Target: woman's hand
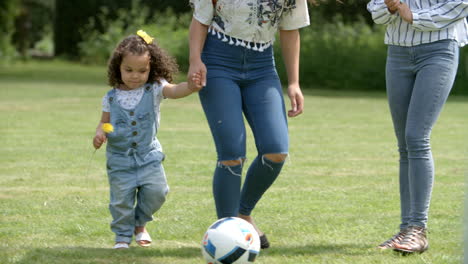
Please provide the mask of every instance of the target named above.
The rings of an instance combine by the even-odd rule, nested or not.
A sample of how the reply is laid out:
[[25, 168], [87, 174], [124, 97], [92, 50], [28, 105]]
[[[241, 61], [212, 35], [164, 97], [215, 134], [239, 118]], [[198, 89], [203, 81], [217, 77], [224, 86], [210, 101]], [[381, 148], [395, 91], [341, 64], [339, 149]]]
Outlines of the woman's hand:
[[295, 117], [299, 115], [303, 112], [304, 104], [304, 98], [301, 90], [298, 84], [293, 84], [295, 85], [289, 85], [288, 88], [288, 95], [290, 99], [291, 105], [291, 110], [288, 111], [288, 116], [291, 117]]
[[193, 80], [194, 76], [197, 76], [201, 85], [202, 88], [206, 85], [206, 76], [207, 70], [205, 64], [200, 60], [202, 59], [198, 59], [196, 60], [191, 60], [190, 63], [189, 70], [187, 76], [187, 80]]
[[413, 22], [413, 16], [411, 11], [409, 7], [406, 3], [400, 3], [400, 4], [398, 7], [398, 11], [403, 20], [410, 24], [414, 23]]
[[394, 14], [394, 13], [399, 10], [398, 9], [400, 4], [400, 0], [385, 0], [384, 2], [386, 5], [390, 13]]

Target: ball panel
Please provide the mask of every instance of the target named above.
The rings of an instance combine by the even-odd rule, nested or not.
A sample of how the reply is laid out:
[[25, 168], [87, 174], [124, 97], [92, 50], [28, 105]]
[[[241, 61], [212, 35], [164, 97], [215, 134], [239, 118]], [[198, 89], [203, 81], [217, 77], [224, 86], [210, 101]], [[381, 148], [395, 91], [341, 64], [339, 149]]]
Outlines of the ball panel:
[[230, 252], [223, 256], [217, 259], [222, 263], [225, 264], [231, 264], [238, 260], [247, 250], [240, 247], [236, 247]]
[[222, 224], [226, 222], [234, 220], [234, 218], [232, 217], [226, 217], [228, 218], [223, 218], [218, 220], [209, 227], [209, 229], [216, 229]]
[[248, 260], [248, 262], [254, 262], [259, 253], [258, 251], [249, 251]]
[[210, 240], [206, 240], [206, 244], [204, 241], [204, 248], [205, 252], [213, 258], [215, 258], [216, 251], [216, 247], [212, 244]]

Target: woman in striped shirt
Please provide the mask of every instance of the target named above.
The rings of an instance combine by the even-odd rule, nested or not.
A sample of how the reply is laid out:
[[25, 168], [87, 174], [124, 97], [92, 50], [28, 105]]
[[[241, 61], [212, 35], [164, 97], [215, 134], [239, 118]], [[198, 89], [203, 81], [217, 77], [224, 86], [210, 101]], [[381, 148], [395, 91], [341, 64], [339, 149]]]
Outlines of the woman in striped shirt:
[[466, 19], [468, 12], [468, 0], [384, 0], [372, 0], [366, 5], [376, 24], [387, 24], [385, 39], [388, 49], [386, 71], [386, 80], [387, 94], [400, 156], [399, 179], [400, 183], [401, 217], [400, 231], [390, 239], [378, 246], [382, 249], [393, 249], [403, 253], [424, 252], [428, 247], [426, 232], [428, 213], [434, 177], [434, 165], [430, 145], [430, 137], [431, 131], [445, 103], [453, 84], [457, 70], [459, 53], [459, 46], [464, 46], [468, 41], [468, 29]]

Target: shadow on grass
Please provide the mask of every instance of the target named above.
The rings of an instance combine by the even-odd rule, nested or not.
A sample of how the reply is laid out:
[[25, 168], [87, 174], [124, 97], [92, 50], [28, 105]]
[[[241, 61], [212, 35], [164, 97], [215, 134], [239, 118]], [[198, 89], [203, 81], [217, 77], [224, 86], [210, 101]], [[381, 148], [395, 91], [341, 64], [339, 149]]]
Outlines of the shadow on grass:
[[[307, 258], [316, 256], [327, 255], [327, 257], [334, 256], [338, 258], [353, 260], [364, 258], [373, 258], [381, 256], [397, 261], [398, 260], [405, 260], [414, 261], [414, 257], [417, 261], [422, 258], [420, 254], [403, 254], [390, 250], [380, 250], [375, 247], [375, 245], [363, 244], [356, 243], [354, 244], [319, 244], [299, 246], [295, 246], [287, 247], [289, 246], [275, 247], [261, 251], [260, 255], [264, 257], [271, 256], [273, 259], [275, 256], [290, 257], [299, 256]], [[340, 264], [345, 262], [336, 262]], [[358, 263], [366, 263], [364, 262], [355, 262]], [[354, 263], [353, 261], [348, 263]]]
[[[186, 261], [192, 259], [202, 261], [202, 256], [199, 247], [188, 247], [168, 248], [144, 248], [133, 247], [128, 250], [115, 250], [108, 248], [65, 247], [49, 248], [36, 248], [29, 251], [23, 256], [21, 260], [15, 263], [23, 264], [38, 263], [36, 264], [45, 263], [49, 264], [62, 263], [161, 263], [170, 263], [177, 259]], [[371, 249], [368, 245], [348, 244], [323, 244], [319, 245], [289, 246], [275, 247], [266, 250], [262, 250], [260, 255], [264, 257], [287, 256], [309, 256], [328, 255], [355, 256], [366, 255], [376, 250]]]
[[313, 244], [315, 245], [293, 246], [289, 247], [285, 246], [279, 247], [273, 247], [269, 249], [261, 251], [261, 254], [266, 256], [270, 255], [271, 256], [277, 255], [286, 256], [327, 255], [341, 255], [356, 256], [366, 254], [372, 249], [367, 245], [349, 244]]
[[27, 252], [18, 263], [22, 264], [41, 263], [45, 263], [49, 264], [56, 263], [153, 263], [148, 261], [153, 258], [159, 258], [170, 259], [168, 258], [182, 259], [201, 258], [200, 248], [196, 247], [189, 247], [185, 246], [185, 247], [166, 249], [168, 248], [144, 248], [132, 247], [128, 250], [116, 250], [109, 248], [63, 247], [49, 248], [36, 248]]

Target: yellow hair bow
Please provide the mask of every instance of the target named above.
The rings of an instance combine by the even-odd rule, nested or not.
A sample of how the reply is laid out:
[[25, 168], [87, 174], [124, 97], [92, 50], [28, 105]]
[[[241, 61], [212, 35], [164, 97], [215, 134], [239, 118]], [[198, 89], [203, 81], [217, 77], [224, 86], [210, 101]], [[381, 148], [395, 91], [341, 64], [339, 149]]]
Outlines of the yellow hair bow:
[[146, 32], [142, 30], [138, 30], [137, 33], [137, 35], [144, 39], [144, 41], [148, 44], [152, 44], [153, 42], [153, 38], [146, 33]]

